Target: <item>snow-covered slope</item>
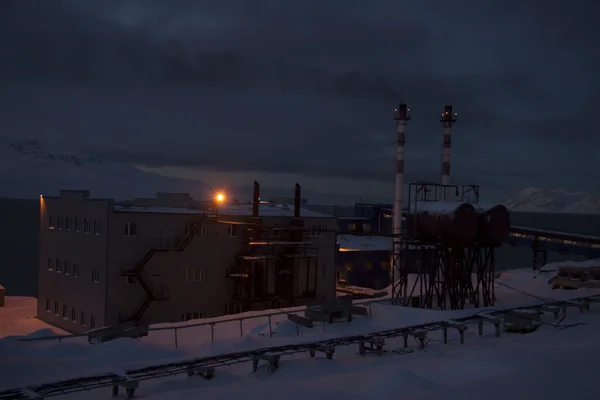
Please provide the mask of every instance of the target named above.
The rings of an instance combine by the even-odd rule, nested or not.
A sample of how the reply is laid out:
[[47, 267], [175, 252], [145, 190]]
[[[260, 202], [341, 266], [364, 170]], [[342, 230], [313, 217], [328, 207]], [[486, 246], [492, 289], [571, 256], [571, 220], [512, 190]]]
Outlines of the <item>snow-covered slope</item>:
[[517, 211], [537, 211], [560, 212], [583, 213], [600, 213], [600, 196], [595, 196], [585, 192], [569, 192], [563, 189], [558, 189], [548, 190], [530, 187], [523, 190], [504, 203], [510, 209]]
[[0, 197], [21, 198], [34, 198], [40, 195], [58, 195], [60, 189], [82, 189], [89, 190], [92, 197], [114, 198], [119, 200], [130, 199], [134, 197], [154, 197], [157, 192], [186, 192], [198, 199], [208, 198], [210, 191], [209, 187], [201, 181], [171, 178], [140, 170], [131, 165], [108, 161], [95, 157], [52, 149], [35, 140], [25, 140], [0, 144]]

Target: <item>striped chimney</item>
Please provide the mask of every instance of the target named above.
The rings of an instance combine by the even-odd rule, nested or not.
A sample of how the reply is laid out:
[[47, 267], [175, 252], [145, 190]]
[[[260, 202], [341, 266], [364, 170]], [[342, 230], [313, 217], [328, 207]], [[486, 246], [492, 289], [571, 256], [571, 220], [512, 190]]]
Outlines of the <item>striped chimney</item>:
[[452, 105], [446, 105], [444, 112], [441, 117], [440, 121], [443, 126], [443, 139], [442, 158], [441, 185], [450, 185], [450, 164], [451, 142], [452, 126], [456, 121], [457, 114], [452, 112]]
[[392, 266], [390, 269], [390, 277], [399, 276], [400, 268], [400, 258], [401, 240], [399, 236], [401, 233], [403, 202], [404, 166], [405, 129], [407, 122], [411, 119], [410, 112], [406, 104], [400, 104], [395, 110], [394, 120], [396, 121], [397, 129], [397, 135], [396, 172], [395, 191], [393, 217], [393, 232], [394, 236], [393, 241]]

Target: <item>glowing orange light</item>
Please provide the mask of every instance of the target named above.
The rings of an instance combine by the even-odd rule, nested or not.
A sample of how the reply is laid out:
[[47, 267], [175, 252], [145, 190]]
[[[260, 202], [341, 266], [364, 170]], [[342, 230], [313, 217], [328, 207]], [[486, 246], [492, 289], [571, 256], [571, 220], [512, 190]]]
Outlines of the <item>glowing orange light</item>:
[[218, 201], [216, 202], [223, 202], [225, 199], [225, 197], [223, 193], [217, 193], [216, 197], [214, 198]]

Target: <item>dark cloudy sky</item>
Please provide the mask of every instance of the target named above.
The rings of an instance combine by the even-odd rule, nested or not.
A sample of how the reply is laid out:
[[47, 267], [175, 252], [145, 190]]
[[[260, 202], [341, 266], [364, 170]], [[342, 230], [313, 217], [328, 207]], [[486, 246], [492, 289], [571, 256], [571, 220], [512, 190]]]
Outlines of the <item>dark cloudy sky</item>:
[[389, 200], [393, 192], [395, 131], [392, 109], [400, 101], [408, 103], [414, 114], [407, 133], [407, 180], [439, 178], [442, 135], [438, 116], [447, 102], [453, 104], [460, 117], [453, 135], [452, 182], [479, 183], [487, 194], [502, 200], [523, 187], [565, 188], [600, 192], [600, 137], [598, 131], [600, 104], [600, 2], [592, 0], [453, 0], [302, 0], [121, 0], [4, 0], [0, 1], [0, 134], [3, 139], [36, 138], [157, 169], [163, 173], [197, 177], [214, 185], [245, 185], [258, 178], [264, 186], [287, 187], [298, 181], [311, 191], [345, 193], [350, 197]]

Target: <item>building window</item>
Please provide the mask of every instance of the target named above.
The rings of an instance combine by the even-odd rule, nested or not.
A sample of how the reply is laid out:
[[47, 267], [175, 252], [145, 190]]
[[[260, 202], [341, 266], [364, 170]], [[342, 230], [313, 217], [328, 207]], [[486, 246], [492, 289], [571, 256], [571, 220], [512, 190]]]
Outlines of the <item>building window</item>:
[[310, 225], [308, 229], [308, 236], [313, 237], [325, 236], [325, 227], [322, 225]]
[[82, 326], [86, 326], [86, 315], [84, 311], [81, 311], [80, 314], [80, 323]]
[[319, 275], [323, 276], [325, 273], [325, 262], [320, 262], [319, 264], [318, 271], [318, 275]]
[[50, 230], [54, 230], [56, 226], [55, 225], [55, 221], [53, 216], [51, 215], [49, 215], [48, 218], [48, 227]]
[[354, 223], [349, 223], [348, 226], [348, 231], [355, 231], [356, 229], [356, 224]]
[[67, 261], [65, 261], [64, 264], [64, 274], [66, 275], [70, 275], [71, 273], [71, 266], [69, 262]]
[[389, 270], [390, 268], [390, 261], [382, 261], [381, 264], [381, 269], [385, 270]]
[[91, 231], [91, 225], [89, 220], [88, 219], [84, 219], [84, 233], [88, 233], [88, 235]]
[[50, 299], [48, 298], [46, 298], [46, 311], [48, 312], [52, 311], [50, 309]]
[[54, 314], [58, 316], [59, 314], [59, 307], [58, 302], [54, 302]]
[[92, 282], [97, 283], [99, 282], [99, 276], [98, 269], [96, 268], [92, 268]]
[[96, 235], [100, 235], [100, 222], [96, 220], [93, 221], [94, 234]]
[[189, 282], [192, 281], [206, 281], [206, 278], [207, 272], [206, 268], [200, 268], [194, 267], [196, 268], [185, 268], [184, 273], [184, 280]]
[[76, 232], [80, 232], [81, 228], [81, 222], [80, 218], [75, 218], [74, 221], [74, 229]]
[[366, 261], [365, 264], [365, 268], [364, 266], [365, 271], [369, 271], [373, 269], [373, 262], [369, 261]]
[[65, 319], [67, 319], [68, 307], [67, 305], [63, 305], [62, 313], [62, 317]]
[[226, 306], [226, 315], [232, 315], [241, 313], [241, 307], [239, 304], [235, 303], [231, 303]]
[[371, 231], [371, 227], [370, 223], [364, 223], [363, 226], [363, 232], [369, 232]]
[[47, 263], [47, 269], [50, 271], [52, 271], [54, 267], [53, 264], [53, 260], [52, 258], [48, 258]]
[[77, 323], [76, 316], [76, 310], [73, 308], [72, 307], [71, 314], [71, 320], [73, 323]]
[[202, 224], [200, 231], [200, 236], [205, 237], [209, 236], [208, 235], [208, 228], [207, 224]]
[[229, 224], [228, 227], [228, 235], [229, 237], [233, 237], [237, 236], [237, 225]]
[[66, 229], [67, 231], [71, 231], [73, 227], [73, 222], [72, 218], [66, 217], [65, 216], [66, 225]]
[[72, 266], [73, 273], [73, 277], [78, 278], [80, 276], [79, 265], [75, 263]]
[[124, 225], [124, 235], [127, 236], [137, 236], [137, 223], [133, 222], [126, 222]]
[[61, 216], [59, 216], [57, 217], [58, 221], [58, 230], [63, 230], [65, 227], [65, 217]]
[[57, 258], [56, 257], [54, 266], [57, 272], [61, 272], [60, 271], [61, 262], [59, 258]]
[[95, 316], [94, 316], [90, 314], [90, 329], [94, 329], [95, 325]]

